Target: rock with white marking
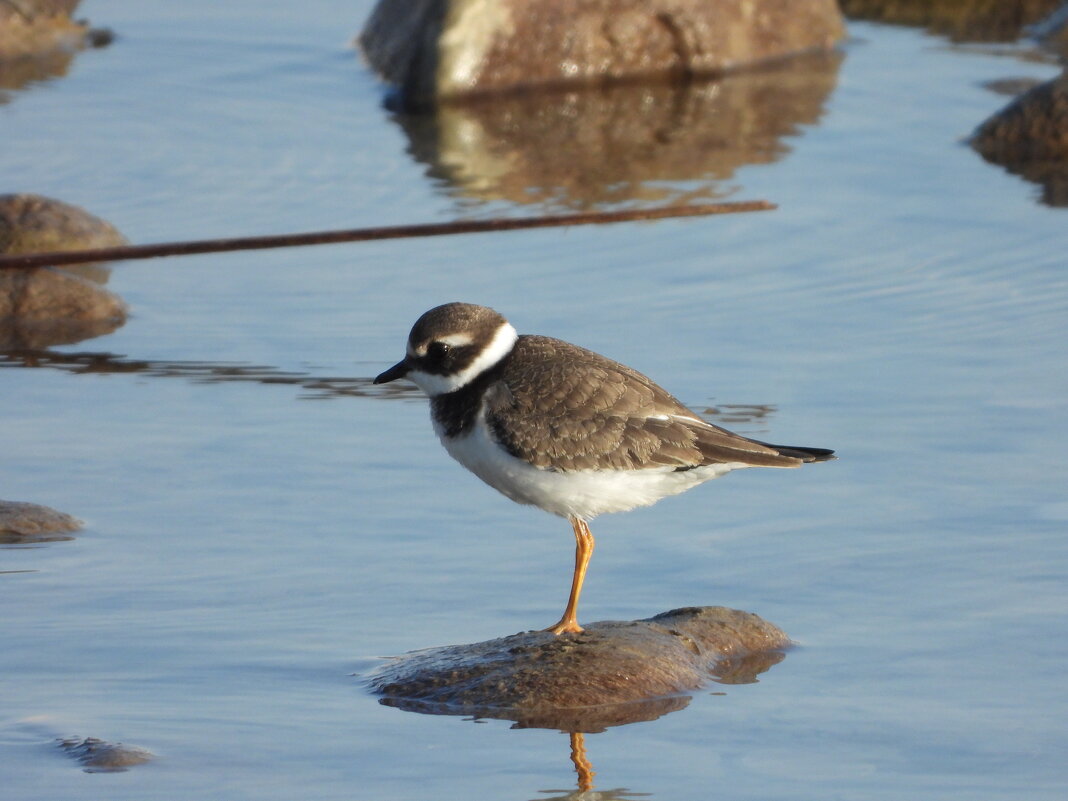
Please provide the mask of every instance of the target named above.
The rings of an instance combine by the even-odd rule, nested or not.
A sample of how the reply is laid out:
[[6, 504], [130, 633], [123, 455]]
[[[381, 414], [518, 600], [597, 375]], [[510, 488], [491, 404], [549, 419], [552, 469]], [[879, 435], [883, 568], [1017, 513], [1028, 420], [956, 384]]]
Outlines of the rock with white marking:
[[833, 47], [844, 35], [844, 25], [836, 0], [536, 0], [380, 0], [358, 40], [371, 66], [388, 82], [399, 88], [405, 105], [418, 105], [488, 93], [607, 83], [660, 76], [684, 80], [694, 76], [711, 75], [779, 59], [802, 52]]

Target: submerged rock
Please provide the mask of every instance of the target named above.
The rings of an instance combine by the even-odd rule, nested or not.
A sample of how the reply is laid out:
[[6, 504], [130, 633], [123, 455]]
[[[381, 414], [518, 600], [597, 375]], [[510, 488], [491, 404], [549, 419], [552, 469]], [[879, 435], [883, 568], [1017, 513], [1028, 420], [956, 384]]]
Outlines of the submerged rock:
[[388, 82], [400, 88], [405, 104], [416, 105], [485, 93], [608, 82], [663, 75], [680, 77], [711, 75], [815, 49], [830, 49], [844, 34], [844, 25], [835, 0], [586, 0], [580, 3], [562, 3], [557, 0], [379, 0], [359, 39], [369, 63]]
[[1044, 202], [1056, 206], [1068, 206], [1068, 70], [1060, 76], [1029, 90], [978, 127], [971, 139], [971, 146], [988, 161], [1002, 166], [1012, 172], [1044, 186]]
[[83, 525], [81, 521], [68, 514], [38, 504], [0, 500], [0, 542], [18, 542], [47, 540], [61, 538], [56, 536], [79, 530]]
[[87, 772], [122, 772], [134, 766], [150, 761], [155, 755], [145, 749], [120, 743], [110, 743], [100, 739], [91, 737], [86, 739], [70, 738], [59, 740], [59, 746], [82, 764]]
[[479, 643], [428, 649], [396, 658], [371, 675], [370, 685], [385, 704], [423, 713], [469, 715], [515, 720], [521, 726], [556, 728], [569, 731], [597, 731], [612, 725], [652, 719], [685, 706], [690, 699], [684, 694], [698, 689], [714, 678], [727, 683], [745, 683], [781, 660], [790, 640], [784, 632], [751, 613], [719, 607], [677, 609], [642, 621], [590, 623], [582, 633], [556, 636], [546, 632], [529, 632]]

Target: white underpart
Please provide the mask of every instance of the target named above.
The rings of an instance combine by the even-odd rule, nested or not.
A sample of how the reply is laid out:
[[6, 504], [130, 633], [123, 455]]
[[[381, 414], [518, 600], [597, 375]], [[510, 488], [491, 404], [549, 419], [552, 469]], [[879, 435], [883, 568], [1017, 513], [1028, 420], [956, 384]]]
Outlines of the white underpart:
[[[415, 369], [410, 370], [406, 377], [412, 381], [430, 397], [451, 392], [464, 386], [486, 370], [494, 366], [512, 350], [518, 336], [514, 327], [505, 321], [498, 329], [489, 344], [469, 366], [459, 373], [448, 375], [435, 375]], [[439, 341], [450, 341], [446, 338]]]
[[473, 429], [469, 434], [449, 439], [435, 422], [435, 430], [449, 454], [485, 482], [516, 502], [536, 506], [552, 514], [589, 520], [601, 514], [624, 511], [640, 506], [648, 506], [667, 496], [678, 494], [699, 484], [748, 465], [739, 462], [712, 465], [681, 471], [668, 467], [661, 467], [633, 470], [589, 470], [568, 472], [540, 469], [508, 453], [493, 439], [485, 420], [484, 413], [480, 412]]

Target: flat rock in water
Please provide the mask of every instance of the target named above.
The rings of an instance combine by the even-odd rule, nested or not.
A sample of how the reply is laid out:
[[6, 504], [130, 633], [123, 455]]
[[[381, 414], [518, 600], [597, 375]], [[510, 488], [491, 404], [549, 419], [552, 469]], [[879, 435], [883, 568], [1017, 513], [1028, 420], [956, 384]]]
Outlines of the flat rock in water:
[[145, 749], [120, 743], [110, 743], [100, 739], [91, 737], [86, 739], [70, 738], [59, 740], [59, 746], [82, 764], [87, 772], [122, 772], [133, 766], [150, 761], [155, 755]]
[[746, 683], [780, 660], [791, 641], [783, 631], [753, 614], [721, 607], [691, 607], [667, 612], [645, 620], [590, 623], [582, 633], [559, 636], [537, 630], [474, 644], [432, 648], [395, 658], [371, 675], [370, 684], [385, 704], [424, 713], [472, 715], [515, 720], [522, 726], [557, 728], [570, 731], [596, 731], [613, 725], [654, 718], [685, 706], [690, 699], [684, 695], [714, 679], [727, 683]]
[[38, 504], [0, 500], [0, 542], [39, 541], [79, 530], [82, 526], [82, 522], [72, 516]]
[[379, 0], [360, 37], [360, 44], [371, 66], [388, 82], [398, 87], [406, 105], [419, 105], [480, 94], [608, 82], [660, 76], [686, 77], [717, 74], [815, 49], [828, 49], [844, 36], [844, 24], [836, 0], [585, 0], [576, 3], [557, 0]]

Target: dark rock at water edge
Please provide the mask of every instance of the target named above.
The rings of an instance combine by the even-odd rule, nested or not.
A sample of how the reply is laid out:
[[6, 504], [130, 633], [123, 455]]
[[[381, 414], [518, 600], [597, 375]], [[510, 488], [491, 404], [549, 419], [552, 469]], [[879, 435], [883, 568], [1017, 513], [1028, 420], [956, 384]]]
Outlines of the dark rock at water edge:
[[1068, 206], [1068, 70], [1056, 79], [1043, 83], [1025, 93], [980, 125], [971, 138], [971, 146], [988, 161], [1003, 166], [1011, 172], [1044, 185], [1044, 202], [1056, 206]]
[[388, 82], [400, 90], [403, 104], [410, 106], [491, 93], [614, 82], [669, 75], [679, 78], [710, 75], [776, 60], [805, 51], [831, 48], [845, 33], [837, 2], [830, 0], [587, 0], [580, 3], [573, 0], [380, 0], [360, 37], [360, 44], [371, 66]]
[[145, 763], [153, 759], [155, 755], [145, 749], [120, 743], [112, 743], [96, 738], [66, 738], [58, 741], [59, 746], [82, 764], [87, 772], [122, 772], [134, 766]]
[[521, 726], [556, 728], [571, 731], [595, 731], [614, 725], [655, 718], [685, 706], [689, 699], [684, 695], [715, 679], [727, 683], [747, 683], [782, 659], [790, 640], [784, 632], [751, 613], [719, 607], [698, 607], [673, 610], [642, 621], [590, 623], [582, 633], [556, 636], [543, 631], [528, 632], [479, 643], [428, 649], [393, 659], [370, 677], [369, 683], [385, 704], [423, 713], [467, 715], [515, 720]]

